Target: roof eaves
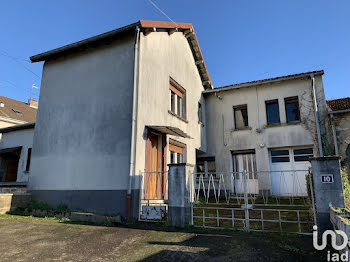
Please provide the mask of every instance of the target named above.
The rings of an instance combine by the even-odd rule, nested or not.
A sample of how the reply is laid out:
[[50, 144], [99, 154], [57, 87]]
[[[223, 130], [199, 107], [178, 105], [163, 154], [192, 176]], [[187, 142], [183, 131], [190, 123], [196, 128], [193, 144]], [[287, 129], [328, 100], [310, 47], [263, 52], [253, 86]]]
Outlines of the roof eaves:
[[8, 133], [14, 131], [22, 130], [26, 129], [30, 129], [35, 128], [35, 123], [27, 123], [29, 124], [24, 124], [12, 126], [4, 128], [1, 128], [0, 130], [0, 134], [3, 133]]
[[140, 25], [140, 21], [135, 23], [131, 24], [111, 31], [91, 37], [80, 41], [51, 50], [46, 52], [35, 55], [30, 57], [31, 62], [38, 62], [47, 60], [55, 57], [59, 54], [60, 54], [83, 48], [93, 43], [96, 43], [101, 41], [105, 41], [109, 39], [113, 39], [116, 35], [124, 33], [131, 30], [137, 26], [138, 25]]
[[324, 70], [320, 70], [318, 71], [314, 71], [306, 72], [298, 74], [288, 75], [272, 78], [265, 79], [241, 83], [220, 87], [210, 90], [203, 91], [203, 93], [208, 93], [219, 92], [238, 89], [240, 88], [247, 87], [257, 86], [267, 84], [285, 81], [304, 78], [313, 75], [315, 76], [324, 74]]

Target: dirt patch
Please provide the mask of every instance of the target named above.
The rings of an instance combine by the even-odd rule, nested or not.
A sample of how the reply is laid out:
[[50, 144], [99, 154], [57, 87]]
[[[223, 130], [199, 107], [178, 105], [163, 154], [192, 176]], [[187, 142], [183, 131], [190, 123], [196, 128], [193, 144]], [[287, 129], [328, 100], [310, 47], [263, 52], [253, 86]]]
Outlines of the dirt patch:
[[153, 224], [149, 225], [135, 225], [131, 227], [107, 227], [86, 225], [70, 224], [63, 220], [2, 215], [0, 219], [0, 252], [2, 261], [132, 261], [182, 261], [186, 260], [197, 261], [209, 260], [218, 261], [320, 261], [326, 260], [326, 254], [317, 252], [312, 248], [312, 237], [296, 236], [284, 236], [273, 234], [249, 233], [190, 229], [179, 232]]

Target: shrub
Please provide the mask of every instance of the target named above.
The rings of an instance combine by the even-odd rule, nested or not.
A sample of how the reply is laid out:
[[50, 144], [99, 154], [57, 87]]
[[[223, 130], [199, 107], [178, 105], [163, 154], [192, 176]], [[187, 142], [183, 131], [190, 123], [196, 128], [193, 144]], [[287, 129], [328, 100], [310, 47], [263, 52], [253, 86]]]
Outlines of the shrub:
[[343, 169], [341, 172], [343, 184], [344, 197], [345, 203], [345, 207], [348, 209], [350, 209], [350, 185], [349, 181], [348, 174], [347, 170]]

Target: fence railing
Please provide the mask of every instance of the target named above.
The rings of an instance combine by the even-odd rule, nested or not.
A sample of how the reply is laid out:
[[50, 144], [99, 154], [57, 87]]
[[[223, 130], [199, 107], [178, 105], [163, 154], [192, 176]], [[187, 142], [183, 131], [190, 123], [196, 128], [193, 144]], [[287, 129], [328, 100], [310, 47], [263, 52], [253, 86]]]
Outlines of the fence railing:
[[194, 201], [193, 210], [193, 223], [195, 226], [221, 228], [238, 228], [249, 231], [284, 232], [303, 234], [311, 234], [313, 225], [315, 224], [315, 211], [312, 203], [314, 199], [307, 197], [313, 194], [312, 185], [310, 182], [309, 170], [286, 170], [282, 171], [234, 172], [227, 174], [215, 174], [193, 173], [193, 179], [194, 183], [193, 190]]
[[[213, 203], [231, 203], [234, 201], [238, 204], [244, 203], [244, 195], [246, 194], [250, 204], [275, 204], [279, 205], [288, 204], [297, 204], [298, 200], [304, 200], [308, 195], [308, 187], [307, 176], [310, 170], [285, 170], [281, 171], [235, 172], [226, 174], [208, 173], [209, 174], [199, 173], [193, 173], [194, 181], [194, 200], [198, 202]], [[299, 204], [306, 205], [306, 201], [299, 201]]]

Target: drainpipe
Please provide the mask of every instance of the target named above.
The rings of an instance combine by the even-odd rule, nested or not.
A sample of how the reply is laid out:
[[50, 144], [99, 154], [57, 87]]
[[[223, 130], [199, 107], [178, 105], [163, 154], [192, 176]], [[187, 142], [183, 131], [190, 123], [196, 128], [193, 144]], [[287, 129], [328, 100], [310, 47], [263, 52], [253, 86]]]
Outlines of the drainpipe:
[[336, 156], [339, 156], [339, 150], [337, 140], [336, 134], [336, 130], [335, 125], [334, 118], [333, 114], [330, 114], [331, 122], [332, 132], [333, 136], [333, 140], [335, 148], [335, 152]]
[[130, 222], [131, 197], [132, 180], [135, 172], [135, 165], [136, 143], [137, 120], [138, 100], [138, 89], [139, 57], [139, 41], [140, 29], [138, 25], [136, 28], [136, 34], [134, 54], [134, 77], [133, 98], [132, 121], [131, 146], [130, 162], [129, 173], [129, 179], [127, 193], [126, 214], [126, 218], [127, 222]]
[[324, 155], [323, 151], [322, 140], [321, 136], [320, 129], [318, 106], [316, 95], [315, 84], [315, 79], [314, 74], [311, 74], [310, 77], [311, 77], [312, 85], [313, 96], [314, 104], [314, 108], [316, 121], [316, 125], [318, 140], [320, 156], [323, 157]]

